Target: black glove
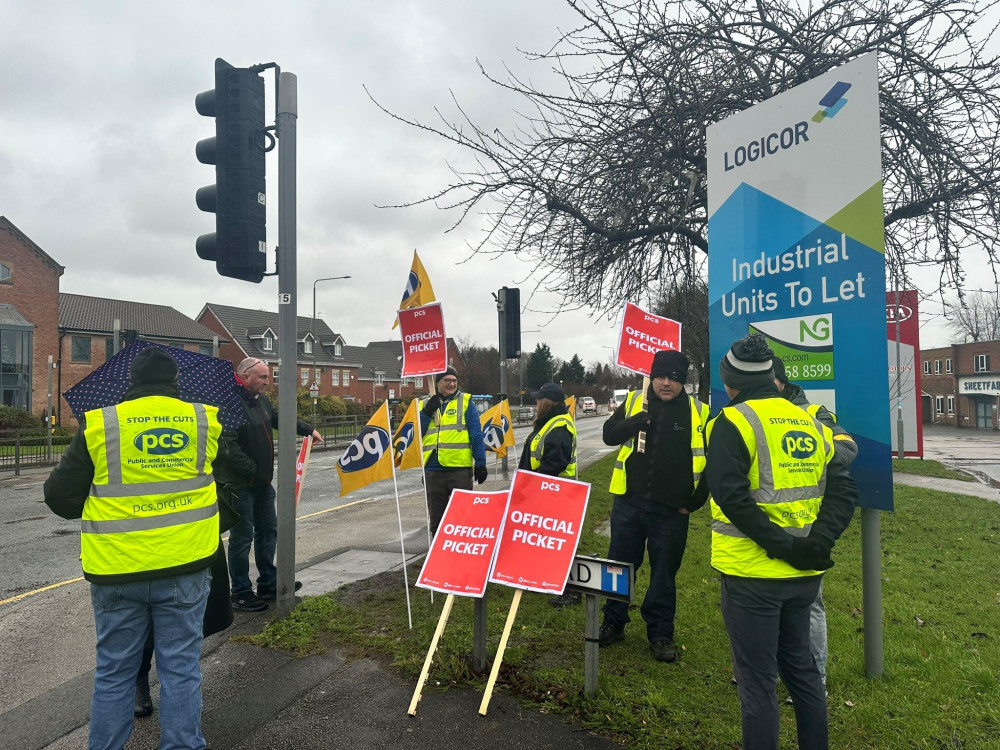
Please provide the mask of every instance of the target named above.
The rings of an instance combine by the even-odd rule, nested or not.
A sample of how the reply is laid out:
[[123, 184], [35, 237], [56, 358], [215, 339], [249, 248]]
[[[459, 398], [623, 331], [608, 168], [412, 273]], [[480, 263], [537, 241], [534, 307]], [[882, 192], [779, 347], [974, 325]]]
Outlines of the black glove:
[[648, 427], [650, 419], [648, 412], [642, 411], [642, 412], [625, 420], [623, 424], [633, 434], [637, 434]]
[[474, 471], [474, 475], [476, 483], [481, 485], [486, 481], [488, 474], [486, 466], [475, 466]]
[[808, 537], [793, 537], [791, 549], [783, 557], [791, 566], [799, 570], [826, 570], [833, 567], [834, 563], [830, 558], [831, 545], [819, 539]]
[[441, 405], [441, 401], [439, 396], [435, 394], [435, 395], [429, 398], [422, 410], [423, 414], [433, 419], [435, 413], [437, 412]]

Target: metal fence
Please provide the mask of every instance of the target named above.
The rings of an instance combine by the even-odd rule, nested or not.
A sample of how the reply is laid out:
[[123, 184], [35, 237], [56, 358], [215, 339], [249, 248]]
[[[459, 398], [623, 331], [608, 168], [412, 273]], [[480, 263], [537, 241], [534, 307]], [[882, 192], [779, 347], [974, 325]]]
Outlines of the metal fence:
[[316, 450], [327, 450], [348, 445], [352, 442], [367, 421], [366, 417], [350, 416], [343, 416], [339, 417], [319, 417], [316, 422], [315, 427], [323, 437], [324, 443], [316, 446]]
[[72, 435], [60, 435], [49, 438], [42, 429], [14, 429], [0, 430], [0, 472], [12, 472], [17, 476], [24, 468], [51, 466], [57, 463], [66, 447], [72, 439]]

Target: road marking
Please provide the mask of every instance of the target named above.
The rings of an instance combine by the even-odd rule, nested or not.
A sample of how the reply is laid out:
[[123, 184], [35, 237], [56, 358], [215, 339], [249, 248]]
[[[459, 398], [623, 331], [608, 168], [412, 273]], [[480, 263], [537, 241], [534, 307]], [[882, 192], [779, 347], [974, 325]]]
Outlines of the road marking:
[[[83, 581], [83, 576], [63, 581], [17, 595], [0, 601], [0, 606], [17, 602], [26, 598], [67, 585]], [[313, 517], [373, 500], [375, 497], [369, 497], [313, 513], [297, 517], [297, 521]], [[228, 536], [225, 536], [222, 541], [228, 541]]]

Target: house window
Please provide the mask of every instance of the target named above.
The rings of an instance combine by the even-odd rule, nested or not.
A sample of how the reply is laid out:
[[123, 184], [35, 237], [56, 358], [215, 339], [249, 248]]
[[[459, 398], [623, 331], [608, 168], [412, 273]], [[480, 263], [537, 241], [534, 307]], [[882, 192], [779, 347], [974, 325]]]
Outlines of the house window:
[[954, 415], [954, 396], [950, 394], [947, 398], [947, 411], [948, 415]]
[[937, 416], [943, 414], [943, 405], [944, 401], [942, 396], [937, 396], [935, 399], [935, 407]]
[[279, 368], [273, 368], [272, 373], [272, 382], [274, 386], [278, 385], [279, 379]]
[[91, 362], [91, 338], [84, 336], [72, 336], [71, 340], [72, 349], [71, 362]]
[[423, 377], [418, 377], [414, 379], [414, 384], [415, 388], [423, 388]]
[[12, 284], [12, 272], [10, 267], [0, 262], [0, 283], [8, 284]]
[[300, 372], [301, 384], [306, 387], [309, 383], [309, 369], [301, 369]]
[[199, 345], [199, 353], [205, 355], [210, 356], [214, 356], [213, 351], [213, 345]]
[[384, 373], [382, 372], [376, 371], [375, 376], [375, 383], [378, 387], [384, 385]]
[[334, 355], [338, 357], [343, 355], [342, 354], [342, 346], [339, 342], [334, 345]]
[[986, 354], [976, 354], [974, 358], [974, 372], [978, 373], [981, 372], [988, 372], [990, 368], [990, 355]]
[[312, 340], [306, 339], [303, 343], [304, 354], [311, 354], [313, 349]]
[[273, 351], [273, 338], [268, 336], [264, 336], [262, 343], [262, 349], [265, 351]]
[[115, 355], [114, 348], [114, 337], [109, 337], [105, 339], [105, 361], [110, 359]]
[[929, 360], [925, 360], [923, 363], [923, 372], [925, 375], [929, 375], [931, 370], [931, 364]]
[[934, 374], [937, 375], [941, 374], [941, 361], [939, 360], [934, 360]]
[[347, 387], [350, 383], [350, 371], [343, 371], [343, 386]]
[[951, 357], [945, 360], [945, 371], [948, 375], [953, 373], [952, 361]]
[[340, 372], [335, 370], [331, 371], [331, 386], [339, 386], [340, 382]]

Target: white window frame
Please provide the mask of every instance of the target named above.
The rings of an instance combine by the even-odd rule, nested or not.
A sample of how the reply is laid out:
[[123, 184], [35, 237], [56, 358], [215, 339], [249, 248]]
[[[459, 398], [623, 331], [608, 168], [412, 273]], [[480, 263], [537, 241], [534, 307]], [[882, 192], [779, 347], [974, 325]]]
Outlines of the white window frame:
[[931, 364], [930, 360], [924, 360], [923, 365], [923, 373], [926, 375], [930, 375], [931, 369]]
[[273, 341], [274, 341], [272, 337], [266, 336], [262, 338], [262, 350], [267, 351], [273, 351]]
[[338, 356], [342, 356], [342, 346], [339, 342], [334, 345], [334, 355], [340, 357]]
[[936, 415], [942, 415], [944, 406], [944, 400], [942, 396], [935, 396], [935, 411]]
[[279, 368], [272, 368], [272, 385], [278, 385], [279, 379]]
[[976, 354], [974, 357], [974, 372], [976, 373], [987, 372], [987, 364], [988, 354]]
[[952, 359], [948, 357], [945, 361], [945, 370], [946, 374], [952, 374], [953, 372]]
[[347, 388], [350, 384], [351, 374], [349, 370], [343, 370], [343, 377], [342, 379], [343, 381], [342, 385]]
[[955, 412], [954, 409], [955, 398], [954, 395], [947, 395], [947, 415], [954, 415]]
[[934, 363], [934, 375], [941, 375], [941, 360], [935, 358]]
[[380, 386], [384, 385], [384, 373], [376, 371], [375, 374], [375, 385]]
[[311, 354], [313, 349], [313, 344], [311, 339], [305, 339], [303, 342], [303, 350], [305, 354]]
[[414, 384], [415, 388], [423, 388], [423, 377], [418, 377], [414, 378]]
[[337, 370], [331, 370], [331, 385], [334, 386], [339, 387], [340, 383], [340, 372]]

